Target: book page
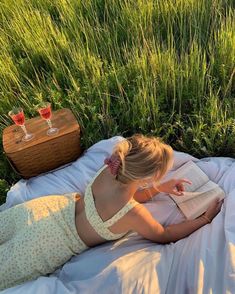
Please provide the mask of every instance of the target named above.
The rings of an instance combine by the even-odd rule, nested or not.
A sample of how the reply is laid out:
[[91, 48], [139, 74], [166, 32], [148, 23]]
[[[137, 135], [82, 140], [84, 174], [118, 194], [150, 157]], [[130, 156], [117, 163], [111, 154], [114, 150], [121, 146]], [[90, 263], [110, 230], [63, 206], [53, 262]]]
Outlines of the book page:
[[172, 178], [184, 178], [188, 179], [192, 182], [191, 186], [190, 184], [185, 184], [185, 191], [188, 192], [192, 192], [196, 190], [209, 181], [209, 179], [207, 175], [193, 162], [191, 161], [189, 161], [182, 166], [176, 171], [172, 174]]
[[209, 194], [211, 190], [215, 189], [220, 186], [217, 185], [217, 184], [211, 181], [208, 181], [207, 183], [200, 187], [197, 191], [193, 192], [184, 191], [182, 196], [178, 196], [171, 194], [170, 195], [177, 204], [179, 204], [181, 203], [189, 200], [202, 195], [203, 194]]
[[[225, 196], [225, 194], [223, 190], [215, 183], [211, 182], [207, 187], [202, 187], [201, 191], [199, 192], [201, 195], [190, 199], [187, 201], [182, 202], [184, 203], [179, 203], [178, 205], [187, 219], [194, 219], [196, 218], [206, 211], [209, 206], [214, 199], [219, 198], [221, 201]], [[210, 185], [212, 189], [208, 190], [208, 188]]]
[[201, 195], [201, 192], [183, 192], [183, 195], [179, 196], [178, 196], [171, 194], [170, 195], [171, 198], [178, 204], [182, 203], [189, 200], [199, 196]]

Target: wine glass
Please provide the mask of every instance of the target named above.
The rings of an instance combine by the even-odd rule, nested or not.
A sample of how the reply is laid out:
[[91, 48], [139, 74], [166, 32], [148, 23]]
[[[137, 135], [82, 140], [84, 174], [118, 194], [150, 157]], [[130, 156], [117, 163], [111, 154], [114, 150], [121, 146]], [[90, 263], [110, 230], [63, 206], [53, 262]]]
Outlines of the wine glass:
[[22, 139], [24, 141], [30, 141], [33, 137], [34, 139], [34, 134], [28, 133], [25, 126], [25, 118], [23, 110], [21, 107], [14, 107], [8, 114], [12, 119], [16, 125], [20, 126], [24, 132], [25, 135], [24, 136]]
[[41, 117], [42, 118], [47, 121], [49, 128], [48, 132], [47, 130], [47, 135], [49, 135], [49, 136], [57, 134], [59, 131], [59, 129], [57, 128], [52, 127], [51, 119], [52, 113], [51, 108], [51, 104], [48, 102], [42, 102], [37, 105], [37, 109]]

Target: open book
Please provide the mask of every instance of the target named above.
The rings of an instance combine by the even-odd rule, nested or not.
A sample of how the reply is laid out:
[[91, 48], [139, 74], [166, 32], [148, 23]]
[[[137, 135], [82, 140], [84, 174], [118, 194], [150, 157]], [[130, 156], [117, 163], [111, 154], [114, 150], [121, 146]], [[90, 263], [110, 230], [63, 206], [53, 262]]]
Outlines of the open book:
[[194, 219], [196, 218], [205, 212], [213, 200], [217, 198], [222, 199], [225, 197], [225, 193], [219, 186], [219, 185], [210, 180], [206, 174], [191, 160], [183, 165], [174, 173], [172, 177], [177, 179], [184, 178], [190, 180], [193, 184], [184, 184], [185, 190], [182, 196], [178, 196], [171, 194], [169, 195], [175, 202], [181, 211], [187, 219]]

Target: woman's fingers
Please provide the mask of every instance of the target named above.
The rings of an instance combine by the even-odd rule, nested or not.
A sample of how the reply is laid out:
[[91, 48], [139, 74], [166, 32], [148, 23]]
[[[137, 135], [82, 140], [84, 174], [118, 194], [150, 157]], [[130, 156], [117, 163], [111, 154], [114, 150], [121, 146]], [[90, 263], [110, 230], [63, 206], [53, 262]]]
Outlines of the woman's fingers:
[[176, 191], [173, 193], [177, 196], [182, 196], [183, 194], [182, 190], [181, 192]]
[[178, 196], [179, 196], [183, 195], [183, 191], [185, 190], [181, 189], [180, 189], [176, 187], [177, 188], [173, 190], [173, 193]]
[[179, 179], [178, 181], [181, 185], [181, 183], [186, 183], [191, 185], [193, 183], [189, 180], [184, 178], [183, 179]]
[[177, 181], [176, 186], [177, 190], [180, 191], [184, 191], [185, 190], [184, 183], [191, 184], [192, 184], [192, 182], [186, 179], [181, 179]]
[[176, 187], [177, 192], [183, 192], [185, 189], [183, 185], [181, 184], [177, 184]]

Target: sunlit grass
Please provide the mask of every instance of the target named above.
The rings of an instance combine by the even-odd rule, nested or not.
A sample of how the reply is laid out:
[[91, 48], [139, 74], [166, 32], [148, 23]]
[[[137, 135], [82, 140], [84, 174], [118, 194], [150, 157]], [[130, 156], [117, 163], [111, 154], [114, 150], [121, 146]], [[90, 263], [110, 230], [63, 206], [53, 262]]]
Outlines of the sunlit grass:
[[[7, 113], [13, 105], [19, 105], [23, 107], [28, 118], [37, 115], [33, 106], [42, 99], [51, 101], [54, 109], [69, 107], [75, 114], [83, 132], [82, 143], [85, 148], [99, 140], [119, 134], [125, 136], [138, 132], [149, 133], [162, 137], [176, 149], [190, 153], [195, 156], [235, 156], [235, 104], [234, 100], [235, 28], [234, 5], [232, 0], [168, 0], [164, 1], [124, 0], [89, 0], [85, 1], [71, 0], [52, 1], [48, 0], [14, 1], [3, 0], [0, 4], [0, 130], [12, 123]], [[0, 178], [7, 180], [0, 183], [4, 191], [18, 179], [2, 155]]]

